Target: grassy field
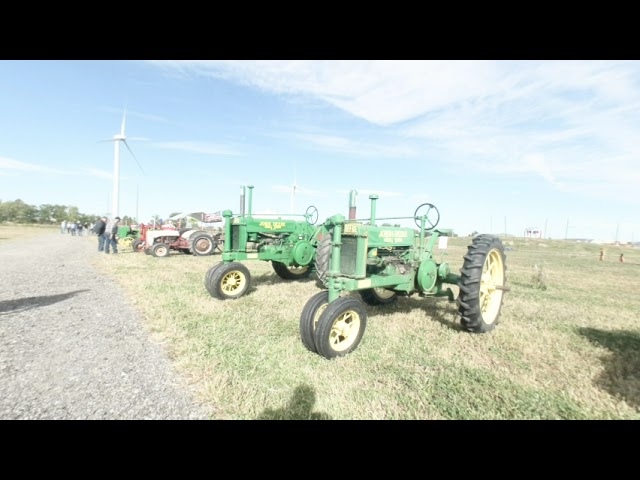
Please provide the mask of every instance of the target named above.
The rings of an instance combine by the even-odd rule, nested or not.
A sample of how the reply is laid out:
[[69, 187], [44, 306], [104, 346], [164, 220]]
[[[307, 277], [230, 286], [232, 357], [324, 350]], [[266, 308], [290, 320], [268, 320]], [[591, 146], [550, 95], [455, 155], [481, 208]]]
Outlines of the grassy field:
[[[330, 361], [305, 349], [299, 337], [299, 316], [306, 302], [318, 289], [313, 279], [293, 283], [279, 279], [268, 262], [246, 261], [252, 275], [252, 287], [247, 295], [231, 302], [212, 299], [204, 287], [204, 274], [221, 256], [197, 257], [174, 252], [165, 259], [126, 251], [117, 256], [96, 256], [96, 267], [117, 277], [156, 341], [164, 343], [180, 371], [198, 388], [200, 399], [210, 407], [213, 419], [640, 419], [640, 250], [607, 245], [604, 261], [597, 260], [600, 246], [566, 242], [515, 239], [507, 252], [507, 281], [512, 290], [506, 297], [500, 324], [490, 334], [476, 335], [461, 331], [455, 304], [442, 299], [401, 298], [391, 306], [367, 307], [368, 323], [362, 343], [352, 354]], [[457, 273], [470, 238], [453, 238], [444, 257]], [[624, 252], [626, 263], [618, 263], [619, 253]]]
[[60, 232], [60, 227], [55, 225], [51, 226], [47, 225], [0, 225], [0, 246], [5, 242], [18, 240], [49, 233], [56, 231]]

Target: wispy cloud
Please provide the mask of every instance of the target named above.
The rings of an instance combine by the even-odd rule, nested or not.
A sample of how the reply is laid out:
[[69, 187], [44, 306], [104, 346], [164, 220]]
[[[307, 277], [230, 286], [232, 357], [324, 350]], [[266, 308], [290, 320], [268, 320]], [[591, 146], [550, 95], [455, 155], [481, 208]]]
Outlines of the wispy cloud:
[[40, 165], [23, 162], [5, 157], [0, 157], [0, 170], [10, 170], [32, 172], [47, 173], [60, 174], [65, 175], [70, 173], [70, 172], [52, 168]]
[[318, 146], [324, 149], [356, 156], [360, 156], [369, 157], [373, 156], [388, 157], [408, 157], [418, 155], [418, 151], [411, 146], [399, 144], [390, 144], [355, 141], [345, 137], [332, 135], [308, 133], [298, 133], [290, 135], [294, 138], [312, 145]]
[[[113, 173], [107, 172], [102, 170], [91, 168], [84, 168], [82, 174], [111, 180], [113, 179]], [[119, 178], [124, 179], [122, 176]]]
[[181, 141], [176, 141], [174, 142], [164, 142], [152, 143], [151, 145], [158, 148], [180, 150], [195, 153], [224, 156], [239, 156], [244, 155], [232, 146], [217, 144], [203, 142]]
[[[161, 116], [153, 114], [139, 112], [132, 110], [127, 109], [126, 114], [127, 118], [134, 117], [146, 120], [150, 120], [150, 121], [167, 123], [168, 121], [167, 119]], [[111, 113], [117, 113], [121, 115], [124, 113], [124, 108], [120, 109], [111, 107], [106, 107], [104, 110]]]
[[414, 154], [420, 147], [441, 152], [440, 158], [473, 173], [487, 172], [498, 175], [533, 175], [560, 190], [595, 196], [640, 199], [635, 193], [640, 166], [640, 62], [636, 61], [159, 61], [152, 64], [185, 75], [209, 76], [224, 79], [294, 99], [307, 98], [325, 102], [375, 125], [395, 127], [387, 131], [413, 143], [407, 146], [396, 140], [369, 142], [328, 134], [307, 133], [297, 134], [297, 139], [325, 149], [352, 154], [399, 156]]
[[11, 175], [5, 171], [27, 172], [34, 173], [49, 174], [65, 176], [92, 176], [110, 179], [113, 178], [112, 174], [98, 169], [88, 168], [84, 168], [80, 170], [63, 170], [20, 161], [5, 157], [0, 157], [0, 175]]

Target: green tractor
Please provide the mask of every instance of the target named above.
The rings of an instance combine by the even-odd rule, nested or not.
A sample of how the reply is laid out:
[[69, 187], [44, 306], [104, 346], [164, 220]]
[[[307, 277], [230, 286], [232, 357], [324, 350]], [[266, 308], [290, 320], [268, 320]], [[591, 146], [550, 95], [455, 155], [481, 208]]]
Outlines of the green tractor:
[[[254, 218], [252, 214], [252, 194], [253, 186], [248, 186], [248, 212], [244, 215], [244, 199], [245, 187], [241, 186], [241, 213], [236, 215], [227, 209], [222, 214], [225, 220], [224, 246], [221, 256], [223, 260], [210, 268], [205, 276], [205, 287], [211, 296], [221, 300], [238, 298], [245, 294], [251, 285], [251, 276], [249, 270], [241, 261], [246, 260], [255, 260], [270, 261], [275, 272], [281, 278], [287, 280], [295, 280], [307, 278], [313, 272], [316, 246], [324, 231], [322, 226], [314, 226], [318, 219], [318, 209], [314, 206], [308, 207], [304, 215], [295, 215], [275, 214], [275, 218]], [[281, 217], [304, 216], [304, 221], [289, 220]]]
[[[509, 290], [506, 286], [506, 259], [501, 239], [491, 235], [477, 235], [469, 246], [459, 275], [452, 273], [450, 265], [444, 262], [438, 263], [434, 257], [433, 249], [443, 232], [436, 229], [440, 216], [436, 207], [428, 202], [419, 206], [412, 217], [381, 218], [377, 220], [413, 219], [419, 229], [377, 226], [375, 211], [377, 195], [369, 195], [371, 202], [371, 218], [364, 220], [346, 219], [341, 215], [333, 215], [324, 223], [327, 233], [317, 246], [315, 265], [317, 276], [325, 289], [310, 298], [301, 312], [299, 328], [302, 342], [307, 349], [328, 359], [346, 355], [358, 347], [365, 332], [367, 317], [363, 302], [369, 305], [385, 305], [396, 301], [399, 296], [446, 297], [451, 301], [456, 301], [453, 290], [447, 284], [457, 284], [459, 288], [457, 302], [463, 328], [469, 332], [482, 333], [491, 331], [498, 322], [504, 293]], [[360, 298], [345, 293], [358, 291]]]
[[138, 229], [133, 229], [131, 225], [122, 225], [118, 227], [118, 246], [123, 250], [126, 248], [131, 248], [134, 241], [140, 238], [140, 233]]

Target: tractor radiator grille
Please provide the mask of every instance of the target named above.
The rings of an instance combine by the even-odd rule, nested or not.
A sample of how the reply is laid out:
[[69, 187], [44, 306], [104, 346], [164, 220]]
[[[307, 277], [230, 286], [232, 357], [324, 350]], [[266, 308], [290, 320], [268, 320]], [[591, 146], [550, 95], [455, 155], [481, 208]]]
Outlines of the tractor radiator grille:
[[352, 277], [356, 275], [357, 243], [357, 237], [342, 236], [341, 259], [341, 271], [342, 275]]
[[238, 225], [232, 225], [231, 230], [232, 228], [232, 233], [231, 250], [237, 250], [239, 247], [239, 242], [240, 226]]

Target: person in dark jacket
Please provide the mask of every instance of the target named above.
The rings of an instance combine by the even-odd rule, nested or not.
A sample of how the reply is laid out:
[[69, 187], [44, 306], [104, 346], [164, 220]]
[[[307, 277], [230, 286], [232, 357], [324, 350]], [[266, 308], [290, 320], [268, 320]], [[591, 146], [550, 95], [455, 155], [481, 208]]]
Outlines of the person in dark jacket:
[[93, 230], [98, 236], [98, 252], [104, 252], [105, 239], [104, 235], [106, 227], [106, 223], [107, 217], [103, 217], [99, 220], [98, 220], [94, 226]]
[[106, 254], [110, 254], [109, 253], [110, 246], [114, 254], [117, 254], [118, 229], [120, 220], [120, 217], [115, 217], [112, 222], [109, 222], [106, 229], [105, 234], [108, 238], [104, 248]]

